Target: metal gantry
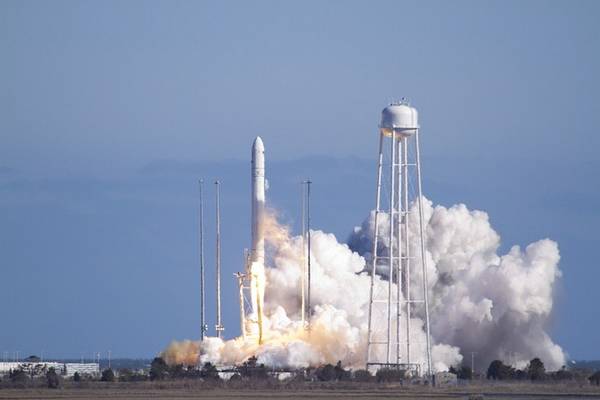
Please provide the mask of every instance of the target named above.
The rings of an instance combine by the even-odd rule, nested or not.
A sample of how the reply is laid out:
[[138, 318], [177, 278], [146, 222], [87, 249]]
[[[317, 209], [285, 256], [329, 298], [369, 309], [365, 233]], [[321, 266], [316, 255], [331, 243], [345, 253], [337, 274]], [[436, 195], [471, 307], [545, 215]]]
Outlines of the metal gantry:
[[[423, 367], [428, 375], [432, 374], [426, 256], [425, 251], [419, 144], [419, 131], [416, 119], [416, 110], [404, 103], [392, 104], [392, 122], [388, 127], [384, 109], [380, 134], [377, 168], [376, 202], [371, 256], [367, 350], [367, 369], [386, 367], [404, 369], [420, 375]], [[415, 357], [415, 343], [411, 343], [411, 315], [418, 306], [424, 321], [426, 341], [424, 351]], [[410, 252], [411, 243], [416, 244], [417, 239], [422, 270], [420, 276], [411, 276], [411, 268], [416, 259]], [[415, 298], [411, 283], [422, 280], [422, 292]], [[418, 224], [418, 237], [411, 237], [411, 224]], [[411, 185], [416, 180], [416, 189]]]
[[240, 329], [244, 340], [249, 339], [254, 339], [260, 343], [260, 336], [257, 330], [258, 326], [258, 322], [257, 315], [253, 307], [252, 300], [252, 287], [251, 266], [252, 262], [250, 249], [244, 249], [244, 272], [233, 273], [238, 283], [239, 296], [240, 318]]

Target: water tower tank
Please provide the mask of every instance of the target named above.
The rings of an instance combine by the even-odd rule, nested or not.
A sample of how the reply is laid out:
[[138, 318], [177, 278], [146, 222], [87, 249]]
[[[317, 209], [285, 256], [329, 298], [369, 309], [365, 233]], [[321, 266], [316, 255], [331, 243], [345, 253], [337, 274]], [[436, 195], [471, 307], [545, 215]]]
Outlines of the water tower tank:
[[418, 113], [416, 109], [405, 103], [394, 103], [383, 109], [381, 117], [380, 128], [381, 133], [387, 136], [391, 136], [392, 132], [400, 136], [410, 136], [414, 134], [419, 127], [418, 124]]

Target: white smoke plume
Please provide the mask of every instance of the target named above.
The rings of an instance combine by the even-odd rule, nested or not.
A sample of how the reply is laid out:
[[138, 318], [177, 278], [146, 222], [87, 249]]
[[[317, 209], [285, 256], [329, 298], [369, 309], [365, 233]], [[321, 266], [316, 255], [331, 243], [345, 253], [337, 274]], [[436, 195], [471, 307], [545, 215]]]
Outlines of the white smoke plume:
[[[478, 364], [487, 366], [490, 361], [497, 358], [521, 367], [534, 357], [540, 357], [548, 369], [558, 369], [565, 363], [565, 353], [551, 339], [544, 329], [552, 310], [554, 285], [561, 274], [558, 268], [559, 255], [557, 243], [546, 239], [531, 244], [522, 251], [517, 245], [504, 255], [496, 254], [501, 240], [490, 225], [487, 214], [480, 211], [470, 211], [462, 204], [447, 208], [424, 201], [425, 232], [432, 341], [432, 357], [435, 370], [445, 370], [450, 366], [459, 364], [474, 351]], [[272, 213], [267, 213], [266, 238], [269, 245], [269, 257], [266, 270], [264, 343], [259, 346], [255, 340], [206, 338], [204, 342], [174, 342], [161, 354], [168, 363], [194, 364], [198, 361], [227, 365], [239, 363], [255, 354], [262, 363], [277, 367], [305, 367], [340, 361], [346, 366], [363, 369], [365, 364], [370, 277], [365, 269], [370, 255], [373, 230], [373, 214], [353, 231], [347, 244], [338, 242], [334, 235], [312, 230], [312, 312], [310, 333], [300, 323], [300, 279], [302, 267], [303, 240], [300, 236], [292, 237], [286, 228], [278, 224]], [[417, 307], [413, 310], [411, 335], [413, 362], [425, 362], [425, 336], [422, 319], [423, 311]], [[411, 275], [411, 298], [422, 298], [421, 265], [417, 256]], [[386, 214], [380, 220], [380, 235], [386, 236]], [[376, 287], [387, 286], [387, 277], [376, 276]], [[418, 240], [411, 240], [411, 254], [418, 254]], [[417, 238], [418, 223], [412, 223], [410, 238]], [[409, 218], [416, 218], [418, 214], [414, 211]]]

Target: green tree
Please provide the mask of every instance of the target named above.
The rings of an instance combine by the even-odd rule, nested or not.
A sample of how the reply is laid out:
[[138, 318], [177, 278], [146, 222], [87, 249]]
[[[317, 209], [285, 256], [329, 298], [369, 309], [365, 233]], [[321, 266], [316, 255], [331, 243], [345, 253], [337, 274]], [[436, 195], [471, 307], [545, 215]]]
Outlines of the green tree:
[[458, 380], [459, 379], [466, 380], [471, 380], [472, 378], [472, 371], [468, 366], [464, 366], [458, 367], [451, 366], [448, 371], [448, 372], [456, 375]]
[[187, 378], [192, 379], [197, 379], [201, 377], [201, 370], [193, 366], [189, 365], [187, 368], [186, 375]]
[[338, 361], [335, 367], [334, 366], [336, 376], [336, 380], [341, 381], [346, 381], [351, 380], [351, 372], [344, 369], [341, 362], [342, 361]]
[[106, 369], [102, 371], [101, 380], [103, 382], [113, 382], [115, 381], [115, 377], [114, 373], [112, 369]]
[[358, 370], [354, 371], [354, 380], [358, 382], [370, 382], [373, 378], [372, 374], [367, 370]]
[[149, 376], [150, 374], [150, 380], [154, 381], [155, 380], [163, 380], [167, 378], [169, 373], [169, 368], [165, 361], [161, 357], [157, 357], [152, 360]]
[[497, 380], [504, 380], [509, 379], [513, 376], [515, 372], [513, 368], [509, 366], [504, 364], [499, 360], [495, 360], [490, 363], [487, 372], [487, 378]]
[[121, 382], [131, 382], [144, 381], [148, 379], [148, 376], [144, 374], [139, 373], [128, 368], [123, 368], [118, 371], [118, 380]]
[[558, 381], [565, 380], [573, 380], [574, 378], [574, 374], [570, 371], [563, 365], [561, 369], [552, 374], [552, 378], [555, 380], [560, 380]]
[[518, 380], [524, 380], [528, 379], [528, 376], [527, 371], [518, 369], [519, 370], [513, 370], [513, 372], [511, 376], [511, 378]]
[[206, 362], [203, 366], [200, 372], [200, 374], [201, 378], [209, 380], [219, 380], [220, 378], [217, 368], [211, 363], [210, 362]]
[[252, 379], [263, 380], [268, 378], [268, 373], [267, 369], [264, 364], [258, 364], [258, 360], [256, 356], [252, 356], [239, 367], [237, 369], [241, 376]]
[[599, 387], [600, 383], [600, 371], [597, 371], [587, 379], [590, 381], [590, 384], [594, 384]]
[[315, 372], [316, 377], [321, 381], [332, 381], [336, 379], [336, 371], [335, 367], [331, 364], [327, 364], [317, 368]]
[[230, 378], [228, 382], [233, 385], [235, 386], [236, 385], [241, 384], [241, 383], [243, 379], [239, 373], [234, 373]]
[[404, 379], [406, 375], [406, 371], [401, 369], [391, 368], [381, 368], [377, 370], [375, 377], [378, 383], [389, 382], [399, 382]]
[[127, 368], [123, 368], [118, 371], [118, 378], [119, 382], [128, 382], [132, 381], [133, 372], [129, 369]]
[[181, 379], [186, 377], [186, 371], [183, 365], [184, 364], [178, 364], [171, 366], [169, 369], [169, 376], [173, 379]]
[[538, 358], [533, 358], [530, 362], [527, 368], [527, 376], [533, 381], [539, 380], [543, 380], [546, 376], [545, 371], [545, 367], [542, 361]]
[[73, 376], [73, 381], [76, 382], [80, 382], [81, 380], [81, 374], [80, 376], [79, 372], [75, 372]]
[[472, 378], [472, 371], [470, 367], [464, 365], [460, 367], [456, 373], [458, 379], [467, 380], [471, 380]]
[[55, 389], [57, 389], [60, 385], [60, 379], [58, 375], [55, 370], [56, 369], [52, 367], [46, 372], [46, 377], [48, 388]]
[[16, 383], [21, 384], [26, 383], [29, 379], [29, 377], [27, 373], [23, 370], [19, 368], [19, 369], [14, 370], [9, 373], [9, 379], [10, 379], [12, 383]]
[[490, 363], [490, 364], [487, 371], [487, 379], [492, 379], [497, 380], [495, 379], [500, 379], [500, 372], [503, 365], [503, 363], [499, 360], [495, 360]]

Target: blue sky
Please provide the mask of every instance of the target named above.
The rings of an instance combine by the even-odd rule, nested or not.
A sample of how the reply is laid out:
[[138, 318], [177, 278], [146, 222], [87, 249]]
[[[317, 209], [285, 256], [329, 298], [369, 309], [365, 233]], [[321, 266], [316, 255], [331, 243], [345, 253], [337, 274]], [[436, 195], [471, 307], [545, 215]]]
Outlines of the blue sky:
[[[298, 221], [298, 180], [309, 174], [314, 180], [315, 225], [344, 239], [371, 209], [379, 111], [391, 100], [406, 96], [420, 110], [426, 194], [437, 203], [449, 205], [459, 202], [488, 212], [505, 248], [550, 236], [560, 244], [562, 277], [551, 333], [573, 358], [600, 358], [597, 346], [597, 256], [600, 192], [598, 183], [599, 159], [600, 93], [600, 3], [592, 1], [464, 2], [110, 2], [50, 2], [2, 1], [0, 9], [0, 298], [5, 308], [0, 350], [76, 357], [110, 349], [120, 356], [152, 356], [171, 339], [198, 336], [197, 177], [223, 180], [224, 278], [241, 268], [242, 252], [249, 239], [248, 168], [251, 139], [261, 134], [267, 148], [271, 189], [268, 197], [292, 226]], [[234, 295], [225, 298], [227, 335], [235, 334], [237, 302]], [[212, 263], [213, 248], [209, 238], [206, 261]]]

